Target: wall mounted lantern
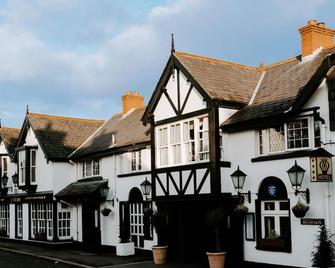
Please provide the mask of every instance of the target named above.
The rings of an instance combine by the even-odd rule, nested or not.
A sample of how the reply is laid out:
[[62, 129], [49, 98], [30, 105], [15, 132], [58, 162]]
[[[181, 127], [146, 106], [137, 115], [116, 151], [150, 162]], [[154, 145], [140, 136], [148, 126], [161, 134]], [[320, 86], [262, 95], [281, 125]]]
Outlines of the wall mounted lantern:
[[146, 181], [144, 181], [140, 184], [142, 192], [145, 197], [146, 202], [147, 201], [152, 189], [152, 185], [148, 180], [146, 176], [145, 180]]
[[242, 171], [239, 169], [239, 165], [237, 169], [237, 170], [232, 173], [231, 176], [234, 187], [238, 194], [238, 196], [246, 196], [249, 203], [251, 203], [251, 192], [249, 191], [245, 193], [242, 193], [243, 188], [245, 180], [247, 175]]
[[12, 180], [15, 186], [16, 185], [17, 187], [18, 183], [18, 175], [16, 172], [13, 176], [12, 174]]
[[292, 187], [295, 191], [295, 195], [297, 196], [299, 194], [303, 196], [308, 204], [310, 203], [310, 192], [308, 188], [307, 187], [305, 191], [302, 191], [300, 190], [302, 183], [304, 177], [305, 171], [303, 168], [298, 165], [297, 166], [297, 162], [295, 159], [295, 164], [287, 171], [289, 178], [291, 182]]
[[102, 198], [102, 199], [106, 199], [109, 191], [109, 187], [101, 187], [100, 190], [100, 194]]
[[3, 187], [7, 187], [8, 179], [9, 179], [7, 175], [6, 174], [2, 176], [4, 177], [0, 178], [2, 179], [2, 183]]

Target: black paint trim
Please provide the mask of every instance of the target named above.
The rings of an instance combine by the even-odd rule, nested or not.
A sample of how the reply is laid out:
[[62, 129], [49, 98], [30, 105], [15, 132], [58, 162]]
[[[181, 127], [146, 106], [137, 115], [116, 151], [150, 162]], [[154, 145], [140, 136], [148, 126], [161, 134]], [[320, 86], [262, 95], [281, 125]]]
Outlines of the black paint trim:
[[167, 92], [167, 90], [164, 90], [163, 92], [167, 99], [170, 104], [170, 105], [174, 111], [176, 115], [179, 115], [178, 109], [176, 108], [172, 100]]
[[189, 170], [194, 170], [199, 169], [208, 168], [211, 163], [212, 162], [206, 162], [202, 163], [198, 163], [183, 165], [169, 167], [159, 168], [155, 170], [155, 173], [158, 174], [168, 172], [173, 172]]
[[181, 108], [181, 114], [182, 114], [185, 108], [190, 95], [193, 89], [193, 85], [191, 84], [187, 93], [185, 99]]
[[182, 114], [178, 116], [162, 120], [156, 122], [155, 125], [157, 126], [171, 123], [182, 120], [194, 117], [201, 115], [206, 114], [210, 111], [209, 110], [208, 108], [204, 108], [204, 109], [199, 110], [185, 114]]
[[[275, 154], [268, 155], [256, 157], [251, 159], [251, 162], [259, 162], [276, 160], [285, 159], [295, 158], [302, 157], [321, 156], [321, 150], [318, 150], [321, 148], [314, 150], [300, 150], [287, 152]], [[317, 151], [320, 152], [320, 155], [317, 154]], [[329, 157], [333, 155], [329, 153]], [[323, 149], [324, 151], [328, 153], [327, 151]]]
[[151, 173], [151, 171], [142, 171], [140, 172], [134, 172], [130, 173], [122, 174], [117, 175], [118, 178], [131, 177], [145, 175], [150, 175]]

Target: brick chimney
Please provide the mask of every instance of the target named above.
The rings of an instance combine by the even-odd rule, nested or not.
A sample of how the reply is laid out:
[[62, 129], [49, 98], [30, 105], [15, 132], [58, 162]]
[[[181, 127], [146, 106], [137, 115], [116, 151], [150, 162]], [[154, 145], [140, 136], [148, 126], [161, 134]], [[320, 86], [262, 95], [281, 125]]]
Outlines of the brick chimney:
[[309, 20], [307, 25], [306, 25], [298, 29], [301, 35], [302, 57], [312, 54], [315, 50], [321, 47], [324, 48], [328, 48], [334, 46], [334, 42], [335, 30], [327, 27], [325, 27], [325, 23], [321, 22], [317, 22], [316, 20]]
[[134, 108], [135, 109], [143, 108], [144, 106], [144, 97], [139, 95], [139, 92], [135, 91], [134, 92], [128, 91], [123, 97], [122, 95], [123, 109], [123, 114], [125, 114], [130, 110]]

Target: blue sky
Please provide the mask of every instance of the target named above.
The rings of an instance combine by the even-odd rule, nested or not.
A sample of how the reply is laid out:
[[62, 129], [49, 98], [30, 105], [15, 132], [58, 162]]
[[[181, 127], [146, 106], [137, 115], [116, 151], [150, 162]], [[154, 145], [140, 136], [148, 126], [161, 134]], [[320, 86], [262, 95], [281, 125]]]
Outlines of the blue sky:
[[41, 113], [88, 118], [107, 119], [113, 114], [121, 111], [121, 96], [128, 90], [138, 90], [144, 95], [147, 103], [168, 58], [170, 51], [170, 33], [175, 33], [176, 50], [257, 66], [261, 63], [267, 64], [300, 54], [300, 37], [297, 29], [312, 18], [325, 22], [327, 26], [335, 28], [334, 12], [335, 8], [335, 1], [331, 0], [191, 0], [5, 0], [0, 1], [0, 116], [3, 126], [14, 127], [21, 127], [25, 114], [26, 104], [30, 105], [30, 111]]

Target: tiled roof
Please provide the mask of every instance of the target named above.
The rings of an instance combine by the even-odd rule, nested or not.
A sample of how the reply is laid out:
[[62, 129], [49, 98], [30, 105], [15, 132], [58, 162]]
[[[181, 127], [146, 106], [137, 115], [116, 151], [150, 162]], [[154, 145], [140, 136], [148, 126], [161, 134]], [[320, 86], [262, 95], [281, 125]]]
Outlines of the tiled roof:
[[323, 60], [330, 54], [335, 53], [335, 48], [323, 49], [319, 54], [312, 59], [304, 61], [301, 61], [300, 57], [277, 64], [271, 65], [264, 68], [265, 74], [258, 91], [252, 104], [245, 107], [236, 113], [221, 125], [225, 128], [230, 127], [235, 124], [241, 124], [250, 120], [257, 120], [279, 114], [289, 110], [299, 95], [321, 65]]
[[247, 105], [262, 74], [262, 68], [243, 65], [225, 61], [198, 56], [181, 52], [175, 52], [175, 56], [191, 75], [200, 85], [205, 92], [212, 98], [229, 102], [235, 102]]
[[[144, 112], [145, 108], [135, 109], [126, 115], [122, 115], [121, 113], [115, 115], [109, 120], [72, 155], [71, 154], [71, 158], [75, 158], [107, 150], [140, 143], [149, 142], [150, 140], [149, 130], [148, 126], [144, 126], [140, 120]], [[116, 143], [117, 144], [113, 145], [112, 140], [112, 136], [114, 133]]]
[[14, 128], [7, 128], [1, 127], [0, 130], [0, 137], [1, 139], [4, 143], [8, 152], [10, 155], [14, 154], [16, 145], [17, 145], [18, 140], [20, 132], [20, 129]]
[[51, 160], [64, 159], [66, 158], [76, 149], [91, 135], [105, 122], [102, 120], [98, 120], [75, 118], [32, 113], [28, 113], [27, 118], [47, 158]]

